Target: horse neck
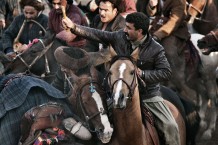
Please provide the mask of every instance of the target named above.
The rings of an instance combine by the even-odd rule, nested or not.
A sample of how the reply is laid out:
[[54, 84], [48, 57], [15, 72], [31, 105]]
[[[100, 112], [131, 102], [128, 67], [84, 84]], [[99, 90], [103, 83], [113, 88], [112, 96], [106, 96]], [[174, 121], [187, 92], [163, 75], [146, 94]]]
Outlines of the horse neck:
[[131, 102], [127, 102], [127, 106], [124, 110], [114, 109], [113, 110], [114, 125], [115, 129], [114, 128], [115, 132], [114, 138], [115, 136], [119, 142], [119, 144], [132, 145], [132, 144], [143, 145], [147, 145], [143, 142], [145, 142], [144, 125], [143, 127], [141, 112], [140, 106], [140, 102], [138, 90], [137, 86], [133, 95], [132, 100]]

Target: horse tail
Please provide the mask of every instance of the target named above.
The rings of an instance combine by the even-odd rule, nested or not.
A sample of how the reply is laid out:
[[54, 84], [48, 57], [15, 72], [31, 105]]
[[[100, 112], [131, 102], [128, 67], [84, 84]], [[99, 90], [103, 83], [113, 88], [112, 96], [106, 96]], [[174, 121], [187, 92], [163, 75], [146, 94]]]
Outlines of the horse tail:
[[197, 110], [198, 110], [196, 105], [193, 103], [187, 100], [186, 100], [182, 97], [180, 97], [180, 99], [185, 109], [186, 117], [185, 116], [186, 124], [186, 144], [189, 145], [193, 145], [197, 144], [195, 142], [196, 137], [200, 127], [200, 120], [201, 122], [200, 116]]

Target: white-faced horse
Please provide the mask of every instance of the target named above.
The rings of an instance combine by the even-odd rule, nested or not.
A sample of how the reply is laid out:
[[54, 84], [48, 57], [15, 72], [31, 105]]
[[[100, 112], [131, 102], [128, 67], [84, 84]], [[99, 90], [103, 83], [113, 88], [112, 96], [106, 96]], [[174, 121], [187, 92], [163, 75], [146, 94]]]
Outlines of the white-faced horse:
[[[109, 145], [155, 145], [159, 143], [159, 139], [154, 139], [149, 135], [148, 130], [143, 123], [142, 120], [139, 92], [137, 74], [137, 68], [134, 62], [136, 61], [138, 54], [138, 48], [131, 55], [132, 58], [128, 57], [118, 57], [118, 59], [113, 60], [108, 73], [107, 78], [108, 83], [110, 90], [113, 102], [113, 112], [114, 134], [110, 143], [109, 141]], [[164, 101], [169, 107], [178, 125], [181, 141], [181, 145], [185, 145], [186, 141], [186, 134], [185, 123], [181, 114], [178, 110], [173, 104], [168, 101]], [[114, 51], [110, 51], [112, 52], [112, 57], [115, 57], [117, 55]]]

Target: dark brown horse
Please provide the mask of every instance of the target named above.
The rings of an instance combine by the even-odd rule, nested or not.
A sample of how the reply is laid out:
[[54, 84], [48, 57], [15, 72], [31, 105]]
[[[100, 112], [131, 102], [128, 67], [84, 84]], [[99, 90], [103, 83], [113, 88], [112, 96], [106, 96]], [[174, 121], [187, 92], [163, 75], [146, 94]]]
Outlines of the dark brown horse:
[[201, 39], [200, 37], [197, 42], [199, 44], [197, 44], [198, 46], [202, 51], [205, 55], [208, 55], [212, 52], [214, 52], [218, 51], [218, 28], [215, 28], [215, 29], [211, 31], [207, 34], [204, 37], [203, 35]]
[[189, 21], [189, 23], [191, 23], [194, 29], [199, 33], [205, 35], [215, 28], [218, 23], [218, 1], [216, 0], [187, 0], [187, 11], [188, 13], [191, 17]]
[[[108, 118], [107, 112], [106, 95], [105, 91], [102, 86], [103, 77], [99, 77], [102, 75], [93, 67], [89, 68], [88, 67], [88, 72], [90, 68], [90, 74], [85, 74], [78, 76], [72, 74], [68, 77], [70, 77], [69, 81], [72, 80], [74, 81], [70, 82], [72, 85], [72, 92], [74, 92], [70, 95], [69, 100], [75, 113], [89, 130], [89, 131], [93, 133], [94, 137], [89, 141], [86, 141], [82, 143], [84, 144], [91, 145], [95, 145], [98, 140], [96, 140], [97, 138], [103, 143], [108, 143], [110, 140], [113, 132], [113, 128], [111, 128], [111, 125]], [[98, 136], [95, 138], [96, 134]]]
[[45, 78], [46, 81], [50, 83], [54, 76], [54, 75], [57, 70], [58, 66], [55, 59], [54, 54], [54, 52], [57, 47], [62, 45], [60, 41], [57, 40], [53, 41], [55, 36], [55, 34], [53, 33], [49, 33], [49, 31], [43, 39], [38, 39], [38, 42], [37, 42], [28, 48], [25, 52], [18, 54], [14, 60], [10, 60], [9, 58], [8, 61], [4, 62], [8, 58], [2, 54], [1, 59], [6, 58], [6, 59], [3, 60], [3, 65], [4, 63], [5, 69], [4, 74], [17, 73], [22, 73], [40, 77]]
[[[148, 132], [148, 130], [145, 126], [142, 121], [142, 117], [141, 113], [139, 93], [138, 86], [138, 81], [136, 71], [137, 67], [135, 65], [133, 60], [126, 57], [121, 57], [112, 62], [110, 67], [108, 75], [108, 84], [110, 89], [113, 102], [113, 116], [114, 130], [114, 134], [110, 143], [108, 144], [115, 145], [134, 145], [132, 144], [141, 145], [153, 145], [154, 143], [151, 137]], [[186, 131], [185, 122], [181, 114], [177, 108], [170, 102], [165, 100], [165, 104], [166, 103], [170, 109], [178, 125], [179, 129], [180, 137], [181, 141], [181, 145], [186, 145]], [[135, 61], [138, 56], [138, 49], [136, 49], [131, 56]], [[112, 57], [117, 55], [114, 50], [110, 52], [112, 52]], [[154, 140], [155, 142], [159, 142], [158, 140]]]

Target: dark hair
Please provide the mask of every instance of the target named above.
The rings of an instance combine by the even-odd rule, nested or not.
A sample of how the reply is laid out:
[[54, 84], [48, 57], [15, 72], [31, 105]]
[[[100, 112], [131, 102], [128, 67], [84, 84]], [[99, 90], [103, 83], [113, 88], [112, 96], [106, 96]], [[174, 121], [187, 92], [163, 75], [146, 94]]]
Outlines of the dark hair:
[[[67, 0], [67, 4], [72, 4], [73, 2], [73, 0]], [[53, 0], [48, 0], [50, 4], [51, 3], [52, 3]]]
[[45, 7], [41, 0], [21, 0], [19, 3], [22, 9], [24, 9], [25, 6], [30, 6], [34, 7], [37, 11], [42, 11], [46, 8]]
[[121, 4], [122, 0], [95, 0], [96, 3], [99, 7], [101, 1], [102, 2], [107, 2], [107, 1], [111, 3], [113, 8], [117, 8], [118, 12], [122, 12], [123, 11], [122, 7], [124, 6], [120, 6], [123, 4]]
[[141, 29], [143, 30], [142, 34], [144, 35], [148, 33], [149, 26], [150, 22], [148, 16], [147, 17], [144, 13], [140, 12], [133, 12], [135, 13], [128, 14], [126, 17], [126, 22], [131, 23], [133, 23], [136, 30]]

